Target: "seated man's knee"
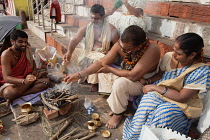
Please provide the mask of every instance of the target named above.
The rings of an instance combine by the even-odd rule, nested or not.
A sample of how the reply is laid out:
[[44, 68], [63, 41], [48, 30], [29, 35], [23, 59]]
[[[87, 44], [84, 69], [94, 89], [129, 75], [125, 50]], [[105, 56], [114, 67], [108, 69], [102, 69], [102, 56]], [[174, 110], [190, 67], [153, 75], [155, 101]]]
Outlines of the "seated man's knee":
[[17, 96], [21, 93], [17, 93], [19, 92], [12, 87], [13, 86], [10, 86], [6, 87], [3, 91], [3, 97], [7, 99], [13, 99], [17, 97], [15, 96]]
[[124, 77], [119, 77], [119, 78], [115, 80], [113, 84], [113, 88], [117, 88], [121, 87], [124, 88], [122, 87], [127, 87], [128, 84], [127, 81], [130, 80]]

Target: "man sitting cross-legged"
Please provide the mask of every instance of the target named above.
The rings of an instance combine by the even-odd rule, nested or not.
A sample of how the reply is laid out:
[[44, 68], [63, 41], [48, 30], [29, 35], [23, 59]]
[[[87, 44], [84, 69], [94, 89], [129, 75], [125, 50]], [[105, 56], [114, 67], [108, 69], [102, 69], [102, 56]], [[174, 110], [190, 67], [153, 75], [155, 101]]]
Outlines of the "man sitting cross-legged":
[[38, 72], [34, 70], [35, 66], [35, 64], [32, 58], [32, 54], [29, 47], [28, 46], [28, 36], [24, 31], [18, 30], [16, 30], [11, 33], [10, 40], [11, 38], [12, 47], [9, 48], [3, 52], [1, 56], [0, 77], [0, 81], [1, 85], [0, 90], [0, 97], [3, 97], [11, 101], [17, 98], [22, 96], [39, 92], [44, 90], [49, 87], [50, 81], [46, 78], [41, 78], [47, 74], [45, 71], [39, 73]]
[[[139, 81], [142, 77], [147, 78], [151, 77], [152, 75], [156, 73], [156, 68], [159, 62], [160, 55], [160, 51], [158, 46], [148, 40], [144, 31], [138, 25], [132, 25], [125, 29], [125, 30], [121, 36], [120, 40], [118, 41], [106, 55], [106, 56], [99, 60], [94, 63], [87, 68], [77, 73], [71, 74], [66, 77], [65, 80], [68, 83], [75, 81], [85, 76], [95, 73], [99, 73], [99, 90], [103, 90], [107, 92], [111, 93], [107, 101], [110, 107], [113, 112], [112, 118], [107, 122], [106, 127], [111, 128], [116, 128], [118, 124], [119, 124], [123, 117], [123, 113], [127, 108], [129, 96], [136, 96], [142, 94], [142, 89], [143, 85]], [[118, 69], [110, 66], [110, 64], [119, 56], [123, 57], [122, 69]], [[100, 78], [101, 76], [104, 78]]]
[[[89, 65], [103, 57], [110, 50], [111, 46], [115, 44], [119, 38], [118, 32], [117, 31], [115, 27], [107, 22], [104, 18], [105, 13], [104, 8], [102, 5], [96, 4], [91, 7], [90, 12], [90, 16], [91, 20], [88, 25], [80, 28], [76, 35], [70, 42], [68, 46], [68, 50], [63, 59], [65, 63], [66, 62], [70, 61], [72, 54], [74, 51], [76, 47], [83, 38], [84, 36], [85, 38], [85, 46], [84, 51], [81, 55], [78, 60], [79, 62], [80, 70], [82, 70], [88, 67]], [[87, 82], [91, 84], [91, 88], [90, 91], [97, 91], [98, 78], [98, 74], [93, 74], [88, 76]]]

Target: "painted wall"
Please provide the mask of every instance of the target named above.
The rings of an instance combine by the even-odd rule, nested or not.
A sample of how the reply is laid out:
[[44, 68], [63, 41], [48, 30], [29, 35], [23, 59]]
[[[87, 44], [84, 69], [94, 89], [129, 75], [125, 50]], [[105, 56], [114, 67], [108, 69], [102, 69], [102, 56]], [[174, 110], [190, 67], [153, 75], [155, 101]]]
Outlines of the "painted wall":
[[19, 11], [25, 11], [27, 17], [28, 15], [28, 11], [27, 7], [28, 9], [27, 0], [14, 0], [14, 3], [16, 11], [16, 15], [19, 16]]
[[19, 11], [25, 11], [27, 18], [28, 16], [28, 0], [7, 0], [8, 4], [6, 4], [6, 11], [8, 15], [17, 16], [19, 16]]

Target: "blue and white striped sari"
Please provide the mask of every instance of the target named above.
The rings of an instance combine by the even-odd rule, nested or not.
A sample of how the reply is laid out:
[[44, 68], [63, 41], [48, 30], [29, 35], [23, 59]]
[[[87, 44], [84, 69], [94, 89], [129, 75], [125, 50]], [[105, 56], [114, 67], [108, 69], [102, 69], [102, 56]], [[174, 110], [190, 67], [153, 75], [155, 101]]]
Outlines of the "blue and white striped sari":
[[[134, 116], [131, 116], [126, 119], [124, 124], [123, 135], [123, 139], [125, 140], [129, 140], [133, 139], [136, 140], [140, 138], [140, 136], [141, 130], [143, 125], [154, 126], [159, 126], [168, 127], [179, 132], [183, 134], [187, 134], [189, 130], [189, 128], [192, 123], [192, 119], [188, 119], [179, 107], [175, 104], [168, 102], [167, 102], [161, 98], [156, 94], [153, 92], [149, 92], [143, 96], [139, 104], [136, 112]], [[210, 71], [209, 66], [203, 66], [201, 67], [200, 67], [188, 74], [186, 76], [183, 83], [183, 88], [188, 88], [192, 89], [199, 90], [199, 97], [201, 97], [205, 96], [207, 91], [209, 87], [209, 78]], [[185, 71], [188, 67], [184, 67], [176, 70], [172, 70], [168, 72], [165, 72], [161, 80], [158, 81], [153, 84], [157, 84], [160, 82], [164, 80], [173, 79], [180, 75], [181, 73]]]

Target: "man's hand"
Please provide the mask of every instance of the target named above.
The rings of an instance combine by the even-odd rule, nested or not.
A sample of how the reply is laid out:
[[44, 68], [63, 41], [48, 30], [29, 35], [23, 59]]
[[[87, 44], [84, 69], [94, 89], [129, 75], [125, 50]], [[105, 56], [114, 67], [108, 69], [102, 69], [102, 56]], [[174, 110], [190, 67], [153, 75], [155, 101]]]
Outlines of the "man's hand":
[[28, 84], [32, 83], [36, 81], [36, 77], [35, 76], [30, 74], [31, 75], [27, 75], [25, 80], [24, 83], [24, 84]]
[[99, 71], [98, 69], [97, 73], [110, 73], [110, 66], [107, 65], [103, 66]]
[[73, 73], [75, 74], [71, 74], [67, 76], [64, 80], [64, 83], [65, 81], [68, 85], [70, 82], [78, 81], [79, 79], [79, 74], [77, 73]]
[[65, 62], [69, 62], [71, 60], [72, 54], [69, 52], [68, 52], [64, 55], [63, 60]]
[[48, 72], [46, 71], [42, 71], [38, 73], [40, 74], [36, 77], [38, 78], [42, 78], [41, 77], [47, 76]]
[[142, 78], [139, 80], [141, 84], [146, 85], [147, 83], [145, 79], [143, 78]]

